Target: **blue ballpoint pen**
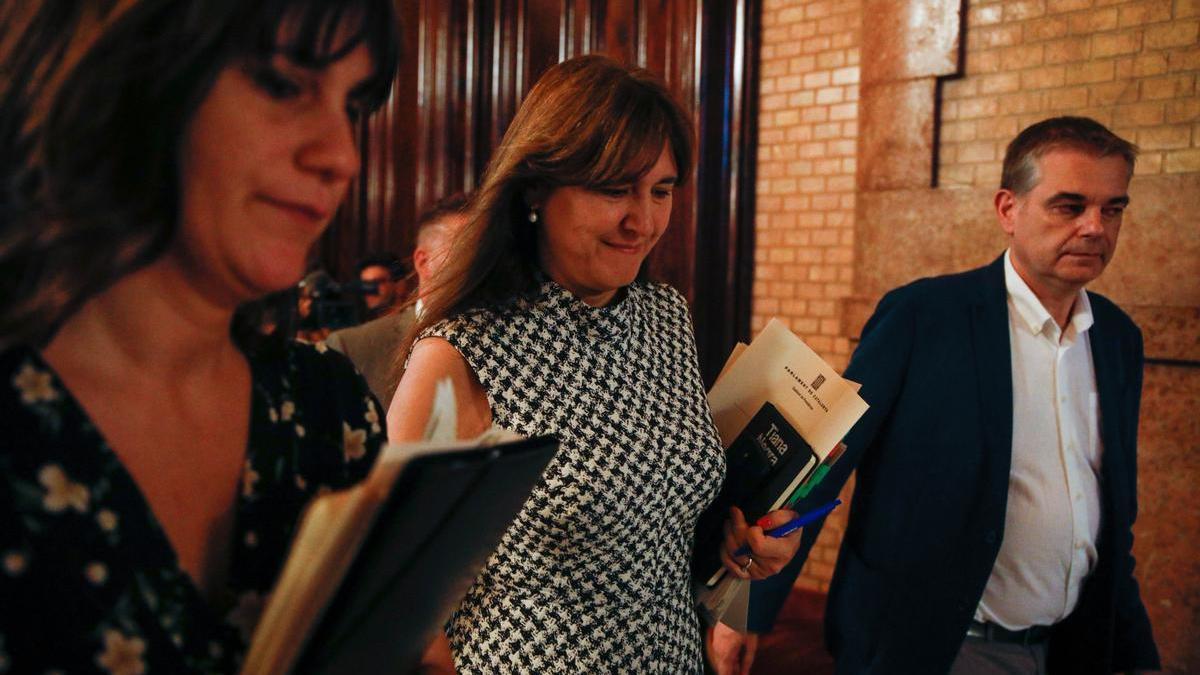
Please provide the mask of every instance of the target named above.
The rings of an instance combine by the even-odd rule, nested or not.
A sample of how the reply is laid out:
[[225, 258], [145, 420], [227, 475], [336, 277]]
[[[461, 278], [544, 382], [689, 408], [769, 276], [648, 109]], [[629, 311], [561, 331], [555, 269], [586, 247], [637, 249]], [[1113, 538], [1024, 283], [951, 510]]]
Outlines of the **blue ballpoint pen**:
[[[779, 526], [763, 532], [765, 535], [774, 538], [782, 538], [803, 527], [825, 516], [842, 503], [840, 499], [836, 499], [815, 509], [797, 517]], [[733, 553], [734, 558], [750, 554], [752, 550], [747, 546], [742, 546]]]

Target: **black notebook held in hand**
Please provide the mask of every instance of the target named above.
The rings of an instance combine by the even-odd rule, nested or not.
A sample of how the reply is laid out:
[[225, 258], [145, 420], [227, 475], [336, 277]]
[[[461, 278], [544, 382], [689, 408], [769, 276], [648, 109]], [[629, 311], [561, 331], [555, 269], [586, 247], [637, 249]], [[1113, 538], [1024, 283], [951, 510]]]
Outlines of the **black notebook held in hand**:
[[242, 675], [265, 673], [323, 673], [410, 672], [418, 663], [429, 642], [461, 598], [527, 498], [558, 445], [554, 437], [538, 437], [475, 447], [428, 444], [398, 453], [389, 467], [382, 460], [362, 486], [317, 498], [307, 510], [278, 583], [254, 638]]
[[739, 507], [750, 525], [767, 513], [784, 506], [790, 496], [818, 466], [820, 461], [812, 449], [771, 403], [766, 402], [726, 450], [726, 477], [719, 495], [699, 519], [696, 531], [696, 547], [692, 563], [693, 577], [712, 587], [719, 579], [723, 568], [720, 559], [720, 548], [724, 537], [723, 526], [732, 506]]

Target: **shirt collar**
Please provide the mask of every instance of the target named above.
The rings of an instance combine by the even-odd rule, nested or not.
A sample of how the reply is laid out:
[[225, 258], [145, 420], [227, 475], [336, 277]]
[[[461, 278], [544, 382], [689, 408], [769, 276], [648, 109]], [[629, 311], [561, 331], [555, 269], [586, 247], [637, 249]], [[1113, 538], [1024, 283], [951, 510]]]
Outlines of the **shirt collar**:
[[[1053, 318], [1026, 283], [1016, 271], [1011, 261], [1011, 250], [1006, 250], [1004, 257], [1005, 278], [1008, 295], [1021, 323], [1033, 334], [1039, 334], [1046, 330], [1048, 323], [1054, 336], [1058, 337], [1059, 331]], [[1090, 328], [1094, 322], [1089, 298], [1084, 290], [1080, 289], [1072, 309], [1072, 314], [1068, 324], [1068, 329], [1073, 329], [1074, 334], [1081, 334]]]

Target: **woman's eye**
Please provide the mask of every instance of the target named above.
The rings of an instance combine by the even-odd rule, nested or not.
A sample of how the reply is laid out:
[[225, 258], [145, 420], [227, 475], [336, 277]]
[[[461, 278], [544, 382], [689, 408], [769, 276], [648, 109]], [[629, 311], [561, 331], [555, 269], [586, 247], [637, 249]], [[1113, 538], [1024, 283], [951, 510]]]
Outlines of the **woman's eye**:
[[251, 73], [252, 78], [256, 85], [270, 97], [281, 100], [297, 96], [301, 91], [301, 86], [270, 66], [264, 65], [252, 68]]
[[614, 198], [623, 196], [628, 193], [629, 189], [625, 187], [601, 187], [596, 189], [596, 191], [605, 196]]
[[656, 198], [663, 199], [669, 198], [673, 195], [673, 190], [665, 188], [660, 188], [653, 191], [653, 193]]
[[359, 102], [351, 102], [347, 104], [346, 109], [347, 116], [351, 123], [356, 123], [365, 115], [363, 105]]

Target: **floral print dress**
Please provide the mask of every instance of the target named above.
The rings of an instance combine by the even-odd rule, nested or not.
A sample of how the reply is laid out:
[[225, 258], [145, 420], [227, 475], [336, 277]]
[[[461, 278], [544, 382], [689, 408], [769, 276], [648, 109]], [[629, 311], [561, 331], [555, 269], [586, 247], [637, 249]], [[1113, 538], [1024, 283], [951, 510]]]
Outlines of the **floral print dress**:
[[232, 556], [225, 606], [219, 611], [208, 604], [180, 565], [170, 544], [135, 482], [74, 398], [36, 351], [18, 347], [0, 355], [0, 673], [223, 673], [236, 672], [264, 600], [281, 569], [297, 519], [307, 501], [319, 492], [346, 487], [365, 477], [383, 440], [379, 409], [364, 382], [345, 358], [323, 347], [294, 343], [250, 356], [253, 384], [250, 434], [236, 507]]

